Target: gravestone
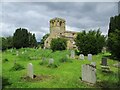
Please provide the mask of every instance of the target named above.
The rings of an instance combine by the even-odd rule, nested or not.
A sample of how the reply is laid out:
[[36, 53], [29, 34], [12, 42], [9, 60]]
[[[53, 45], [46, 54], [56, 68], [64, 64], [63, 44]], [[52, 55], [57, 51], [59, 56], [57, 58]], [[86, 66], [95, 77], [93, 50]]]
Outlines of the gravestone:
[[84, 64], [83, 66], [82, 64], [82, 81], [83, 81], [94, 84], [96, 83], [96, 68], [95, 68], [92, 66], [88, 64]]
[[19, 54], [18, 50], [17, 52], [16, 50], [16, 56], [20, 55]]
[[80, 54], [79, 57], [80, 60], [84, 60], [84, 55], [82, 54]]
[[24, 54], [24, 52], [21, 53]]
[[28, 70], [27, 75], [31, 78], [33, 79], [33, 67], [32, 63], [29, 63], [28, 66]]
[[88, 54], [88, 60], [92, 60], [92, 54]]
[[53, 64], [54, 63], [54, 59], [52, 58], [49, 59], [49, 64]]
[[71, 58], [73, 58], [74, 60], [75, 56], [75, 51], [73, 49], [71, 52]]
[[106, 66], [107, 66], [107, 59], [108, 58], [104, 57], [102, 59], [101, 65]]
[[67, 53], [66, 57], [69, 58], [69, 55]]
[[91, 65], [96, 68], [96, 62], [91, 62]]

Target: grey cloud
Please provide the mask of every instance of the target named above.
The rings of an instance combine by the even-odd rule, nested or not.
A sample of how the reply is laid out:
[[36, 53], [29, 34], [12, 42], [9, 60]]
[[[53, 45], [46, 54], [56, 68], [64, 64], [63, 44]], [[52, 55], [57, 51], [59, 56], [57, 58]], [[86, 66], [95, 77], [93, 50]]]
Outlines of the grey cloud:
[[[2, 5], [3, 11], [1, 15], [0, 13], [0, 17], [3, 17], [3, 19], [2, 23], [5, 23], [4, 28], [2, 28], [3, 32], [3, 35], [7, 35], [5, 31], [9, 31], [9, 35], [10, 33], [12, 35], [15, 30], [12, 30], [19, 27], [24, 27], [28, 28], [30, 32], [34, 32], [35, 33], [38, 40], [44, 35], [44, 34], [49, 33], [49, 21], [51, 18], [58, 17], [64, 18], [66, 21], [67, 26], [73, 27], [73, 29], [75, 28], [77, 29], [74, 31], [81, 31], [81, 29], [98, 28], [96, 27], [101, 28], [101, 30], [105, 35], [108, 29], [109, 19], [109, 18], [117, 14], [117, 3], [108, 3], [102, 2], [104, 3], [92, 2], [84, 2], [86, 3], [80, 2], [81, 3], [77, 2], [78, 3], [72, 2], [70, 3], [66, 2], [62, 3], [54, 2], [36, 2], [26, 2], [28, 3], [22, 2], [15, 2], [13, 3], [3, 3]], [[4, 30], [4, 29], [8, 29], [9, 30]], [[8, 27], [9, 25], [9, 29]], [[13, 27], [14, 25], [14, 29]], [[73, 31], [75, 30], [71, 30]]]

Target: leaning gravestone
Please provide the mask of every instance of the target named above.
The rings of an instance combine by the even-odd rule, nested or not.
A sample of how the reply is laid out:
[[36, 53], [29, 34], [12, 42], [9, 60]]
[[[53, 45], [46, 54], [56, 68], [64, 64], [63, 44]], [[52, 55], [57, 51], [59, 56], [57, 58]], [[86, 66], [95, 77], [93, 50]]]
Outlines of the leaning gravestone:
[[52, 58], [49, 59], [49, 64], [53, 64], [54, 63], [54, 59]]
[[88, 54], [88, 60], [92, 60], [92, 54]]
[[106, 66], [107, 66], [107, 59], [108, 58], [104, 57], [102, 59], [101, 65]]
[[27, 73], [29, 77], [33, 79], [33, 67], [32, 63], [29, 63], [28, 66], [28, 73]]
[[67, 53], [66, 57], [69, 58], [69, 55]]
[[84, 55], [82, 54], [80, 54], [79, 57], [80, 60], [84, 60]]
[[74, 60], [75, 56], [75, 51], [73, 49], [71, 52], [71, 58], [73, 58]]
[[83, 65], [82, 66], [82, 81], [83, 81], [94, 84], [96, 83], [96, 68], [91, 65], [87, 64]]
[[18, 50], [17, 52], [16, 50], [16, 56], [20, 55], [19, 54]]

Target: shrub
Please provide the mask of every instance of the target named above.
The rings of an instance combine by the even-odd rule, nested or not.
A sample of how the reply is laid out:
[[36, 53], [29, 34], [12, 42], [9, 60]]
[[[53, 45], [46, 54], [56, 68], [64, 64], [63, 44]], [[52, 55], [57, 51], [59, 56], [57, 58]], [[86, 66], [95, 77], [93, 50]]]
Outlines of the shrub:
[[55, 38], [51, 40], [51, 42], [50, 46], [53, 51], [60, 50], [65, 50], [67, 46], [67, 40], [63, 38]]
[[84, 53], [82, 54], [87, 55], [89, 53], [93, 54], [97, 54], [101, 52], [102, 49], [105, 44], [105, 36], [103, 35], [101, 35], [101, 33], [99, 29], [97, 31], [93, 30], [95, 31], [90, 31], [87, 33], [85, 32], [87, 31], [85, 31], [78, 33], [76, 39], [75, 37], [76, 44], [78, 48], [78, 50], [81, 52], [79, 53]]
[[72, 60], [71, 60], [66, 57], [63, 57], [58, 60], [61, 62], [72, 62]]
[[3, 62], [8, 62], [8, 59], [4, 59]]
[[15, 65], [9, 70], [12, 71], [18, 71], [26, 68], [23, 67], [23, 66], [17, 63], [13, 64]]

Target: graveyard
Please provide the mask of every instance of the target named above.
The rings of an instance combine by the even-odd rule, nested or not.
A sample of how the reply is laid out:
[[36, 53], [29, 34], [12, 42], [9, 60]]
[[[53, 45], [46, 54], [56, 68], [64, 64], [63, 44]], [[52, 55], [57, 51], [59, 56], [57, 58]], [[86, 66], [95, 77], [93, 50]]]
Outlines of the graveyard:
[[[43, 49], [37, 48], [39, 49], [31, 48], [22, 48], [20, 49], [8, 49], [3, 52], [1, 52], [0, 53], [2, 53], [2, 77], [4, 81], [4, 83], [3, 87], [6, 88], [100, 88], [98, 87], [103, 88], [118, 87], [119, 78], [118, 77], [118, 67], [115, 65], [119, 62], [116, 60], [110, 59], [109, 57], [110, 53], [109, 52], [101, 53], [94, 55], [89, 54], [87, 57], [82, 54], [79, 56], [69, 50], [58, 51], [52, 52], [52, 50], [48, 49]], [[102, 61], [102, 57], [106, 57], [107, 59], [107, 63], [106, 61]], [[92, 70], [91, 75], [89, 70]], [[93, 78], [89, 80], [88, 81], [86, 80], [90, 78]], [[106, 64], [102, 66], [101, 63]], [[87, 68], [90, 67], [89, 69], [84, 69]], [[90, 66], [93, 65], [92, 67]]]

